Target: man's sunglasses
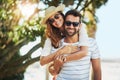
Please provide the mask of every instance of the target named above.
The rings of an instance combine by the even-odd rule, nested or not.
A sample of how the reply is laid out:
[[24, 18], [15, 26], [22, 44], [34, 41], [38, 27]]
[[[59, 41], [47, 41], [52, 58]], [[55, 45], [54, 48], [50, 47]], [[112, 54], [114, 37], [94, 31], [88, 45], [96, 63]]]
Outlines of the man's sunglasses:
[[79, 22], [77, 22], [65, 21], [65, 25], [67, 26], [71, 26], [71, 24], [75, 27], [79, 27], [77, 26], [81, 23]]
[[55, 19], [59, 19], [60, 15], [59, 17], [60, 14], [55, 14], [53, 18], [49, 18], [48, 21], [51, 25], [52, 24], [55, 22]]

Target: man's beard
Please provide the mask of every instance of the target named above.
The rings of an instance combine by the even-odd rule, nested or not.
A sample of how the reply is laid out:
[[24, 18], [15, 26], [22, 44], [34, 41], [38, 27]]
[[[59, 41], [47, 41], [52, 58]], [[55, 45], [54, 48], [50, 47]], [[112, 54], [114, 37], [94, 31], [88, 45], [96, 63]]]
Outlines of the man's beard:
[[[79, 30], [74, 29], [74, 32], [73, 33], [69, 33], [66, 29], [65, 32], [66, 36], [72, 37], [73, 36], [78, 33], [79, 33]], [[67, 29], [68, 29], [68, 28], [67, 27]]]

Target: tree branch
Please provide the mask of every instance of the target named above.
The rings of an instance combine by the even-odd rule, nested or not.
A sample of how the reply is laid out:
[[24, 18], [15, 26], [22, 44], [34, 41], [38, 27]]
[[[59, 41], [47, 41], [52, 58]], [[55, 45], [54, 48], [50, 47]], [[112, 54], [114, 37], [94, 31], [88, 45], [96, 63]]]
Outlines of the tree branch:
[[24, 65], [14, 67], [13, 65], [13, 67], [9, 67], [4, 70], [1, 72], [0, 73], [0, 78], [7, 77], [5, 76], [10, 76], [21, 72], [25, 71], [26, 68], [31, 64], [37, 61], [39, 61], [40, 56], [39, 58], [39, 56], [30, 60], [26, 61], [26, 63], [22, 64]]
[[33, 47], [28, 53], [23, 56], [22, 56], [11, 64], [14, 64], [15, 62], [22, 63], [24, 61], [25, 61], [32, 56], [30, 55], [39, 48], [41, 47], [40, 43], [39, 43]]
[[11, 48], [8, 49], [9, 53], [8, 51], [8, 55], [7, 53], [3, 58], [0, 59], [0, 65], [1, 63], [0, 68], [1, 69], [4, 64], [10, 60], [19, 49], [21, 47], [28, 41], [26, 39], [24, 40]]
[[87, 8], [93, 1], [94, 0], [90, 0], [88, 3], [88, 0], [86, 0], [84, 7], [80, 10], [80, 12], [84, 10], [86, 9], [84, 8]]
[[42, 37], [41, 35], [41, 43], [39, 43], [32, 48], [28, 53], [15, 61], [16, 62], [20, 62], [21, 63], [27, 59], [29, 58], [27, 57], [30, 57], [32, 53], [38, 49], [38, 48], [43, 47], [43, 45], [45, 41], [45, 37], [44, 36]]
[[83, 0], [79, 0], [79, 1], [75, 9], [79, 9], [78, 8], [80, 5], [82, 1]]
[[[21, 63], [22, 65], [23, 61], [27, 61], [27, 59], [31, 58], [31, 54], [39, 48], [44, 46], [43, 45], [45, 41], [45, 37], [42, 37], [41, 42], [42, 43], [39, 43], [32, 48], [28, 53], [23, 56], [22, 56], [16, 60], [12, 61], [10, 61], [4, 65], [6, 66], [13, 67], [11, 66], [19, 65]], [[2, 70], [1, 68], [0, 72]], [[9, 62], [10, 62], [10, 63], [9, 64]], [[17, 63], [16, 64], [16, 62], [17, 62]]]

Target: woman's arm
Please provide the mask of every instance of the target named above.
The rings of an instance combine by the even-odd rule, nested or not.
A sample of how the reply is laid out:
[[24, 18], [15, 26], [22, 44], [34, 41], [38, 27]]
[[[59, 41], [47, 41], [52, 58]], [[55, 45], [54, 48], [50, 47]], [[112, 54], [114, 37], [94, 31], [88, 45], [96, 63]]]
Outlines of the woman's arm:
[[88, 46], [89, 42], [88, 41], [88, 36], [87, 31], [85, 27], [85, 24], [81, 24], [81, 27], [79, 33], [79, 46]]
[[47, 56], [41, 56], [40, 61], [40, 63], [42, 66], [49, 63], [54, 60], [54, 58], [57, 53], [52, 53], [54, 54], [51, 54]]
[[84, 57], [88, 54], [88, 47], [85, 46], [84, 48], [84, 46], [79, 48], [81, 49], [77, 51], [70, 54], [71, 55], [66, 56], [66, 61], [71, 61], [80, 59]]
[[50, 54], [52, 48], [51, 41], [48, 37], [45, 42], [43, 50], [41, 51], [40, 62], [41, 65], [44, 65], [52, 61], [54, 56], [56, 55], [54, 54]]
[[[47, 64], [52, 61], [58, 56], [62, 54], [69, 54], [75, 52], [79, 51], [78, 50], [78, 47], [76, 46], [68, 45], [61, 48], [57, 51], [53, 53], [49, 53], [51, 52], [50, 49], [51, 51], [50, 47], [53, 47], [50, 45], [49, 44], [51, 44], [47, 42], [45, 42], [45, 44], [44, 48], [42, 52], [44, 52], [41, 54], [46, 54], [44, 53], [48, 54], [46, 55], [41, 56], [40, 60], [40, 64], [43, 65]], [[82, 50], [86, 49], [83, 47], [84, 48], [80, 47], [82, 48], [80, 49], [82, 54], [80, 55], [82, 56], [86, 56], [85, 55], [84, 53], [86, 52]], [[47, 43], [47, 48], [46, 49], [46, 45]], [[48, 45], [49, 45], [50, 46], [48, 48]], [[46, 51], [47, 51], [47, 52], [46, 53]], [[84, 55], [83, 55], [83, 54], [84, 54]]]
[[49, 53], [48, 51], [49, 55], [43, 56], [41, 56], [40, 60], [40, 64], [43, 65], [47, 64], [52, 61], [57, 57], [62, 54], [69, 54], [78, 50], [78, 47], [74, 46], [73, 46], [67, 45], [69, 46], [65, 46], [59, 49], [55, 52], [54, 53], [50, 53], [50, 50]]
[[69, 46], [65, 46], [61, 48], [59, 48], [56, 52], [52, 53], [51, 54], [52, 47], [51, 42], [49, 38], [47, 38], [45, 42], [44, 48], [43, 49], [41, 53], [40, 62], [41, 65], [44, 65], [49, 63], [54, 60], [54, 57], [55, 59], [58, 55], [66, 53], [71, 53], [70, 50], [71, 48]]

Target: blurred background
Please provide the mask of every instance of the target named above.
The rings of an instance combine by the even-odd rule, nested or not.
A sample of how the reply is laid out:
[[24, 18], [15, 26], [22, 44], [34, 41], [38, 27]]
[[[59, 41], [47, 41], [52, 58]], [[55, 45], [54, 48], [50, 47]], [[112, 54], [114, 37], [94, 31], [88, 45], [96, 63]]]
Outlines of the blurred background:
[[45, 38], [44, 32], [45, 28], [45, 26], [41, 24], [41, 22], [44, 16], [45, 9], [49, 7], [50, 6], [57, 6], [62, 3], [66, 5], [66, 7], [64, 11], [64, 13], [70, 9], [77, 9], [81, 13], [83, 18], [82, 19], [83, 23], [85, 23], [87, 27], [86, 28], [88, 32], [89, 37], [91, 37], [95, 38], [99, 47], [101, 55], [102, 78], [102, 80], [120, 80], [120, 75], [119, 77], [120, 71], [120, 50], [119, 52], [120, 38], [119, 36], [120, 32], [119, 21], [120, 17], [120, 13], [119, 9], [120, 5], [119, 6], [120, 1], [118, 0], [66, 0], [0, 0], [0, 80], [51, 80], [45, 66], [41, 66], [39, 63], [39, 60], [42, 48], [44, 44]]

